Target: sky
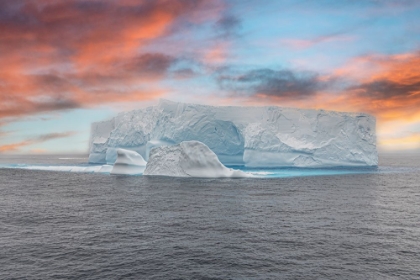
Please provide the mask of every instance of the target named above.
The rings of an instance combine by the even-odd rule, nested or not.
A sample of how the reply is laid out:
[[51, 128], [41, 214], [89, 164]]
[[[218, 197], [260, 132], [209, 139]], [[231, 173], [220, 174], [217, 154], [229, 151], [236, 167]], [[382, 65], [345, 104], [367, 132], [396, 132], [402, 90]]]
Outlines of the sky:
[[254, 0], [118, 0], [8, 0], [0, 2], [0, 154], [86, 153], [88, 149], [90, 123], [113, 117], [120, 112], [155, 105], [161, 97], [174, 101], [214, 105], [260, 106], [269, 105], [370, 113], [376, 117], [378, 149], [382, 151], [420, 151], [420, 1], [414, 0], [316, 0]]

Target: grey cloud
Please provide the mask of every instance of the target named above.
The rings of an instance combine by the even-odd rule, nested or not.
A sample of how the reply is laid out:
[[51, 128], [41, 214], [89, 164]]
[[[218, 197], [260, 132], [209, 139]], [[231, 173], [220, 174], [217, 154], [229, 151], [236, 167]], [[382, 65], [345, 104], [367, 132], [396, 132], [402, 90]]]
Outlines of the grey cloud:
[[318, 74], [311, 72], [300, 72], [289, 70], [274, 70], [266, 68], [261, 69], [256, 69], [237, 74], [225, 73], [218, 76], [217, 80], [221, 88], [225, 90], [232, 91], [234, 94], [251, 96], [257, 94], [264, 94], [272, 96], [283, 97], [294, 99], [304, 98], [315, 94], [320, 90], [326, 87], [328, 83], [320, 81]]
[[241, 22], [239, 18], [233, 15], [227, 14], [226, 14], [216, 22], [214, 27], [219, 36], [225, 38], [234, 37], [238, 37], [239, 35], [239, 31], [241, 26]]
[[129, 71], [133, 71], [140, 74], [147, 75], [164, 75], [171, 65], [176, 62], [176, 58], [171, 56], [159, 53], [148, 53], [139, 56], [135, 58], [131, 61], [126, 64], [126, 69]]
[[69, 132], [56, 133], [52, 133], [39, 135], [28, 139], [29, 141], [38, 142], [44, 142], [46, 141], [60, 138], [64, 138], [72, 136], [76, 134], [76, 132], [72, 131], [67, 131]]
[[415, 81], [411, 83], [407, 84], [403, 84], [394, 82], [387, 80], [380, 80], [369, 83], [366, 83], [350, 87], [349, 90], [357, 90], [360, 95], [374, 99], [380, 100], [384, 99], [388, 99], [402, 97], [402, 98], [407, 97], [415, 93], [420, 93], [420, 81]]

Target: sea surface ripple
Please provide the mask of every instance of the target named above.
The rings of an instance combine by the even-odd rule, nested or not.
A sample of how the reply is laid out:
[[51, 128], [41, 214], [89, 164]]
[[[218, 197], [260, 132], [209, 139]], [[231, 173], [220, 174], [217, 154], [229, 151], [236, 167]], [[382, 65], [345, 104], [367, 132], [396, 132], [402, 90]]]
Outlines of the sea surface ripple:
[[0, 169], [0, 279], [420, 279], [420, 174], [418, 156], [407, 160], [389, 158], [381, 163], [387, 166], [408, 168], [411, 172], [403, 172], [300, 177], [276, 179], [191, 179], [151, 178], [139, 176], [114, 176], [95, 174], [42, 171], [15, 169]]

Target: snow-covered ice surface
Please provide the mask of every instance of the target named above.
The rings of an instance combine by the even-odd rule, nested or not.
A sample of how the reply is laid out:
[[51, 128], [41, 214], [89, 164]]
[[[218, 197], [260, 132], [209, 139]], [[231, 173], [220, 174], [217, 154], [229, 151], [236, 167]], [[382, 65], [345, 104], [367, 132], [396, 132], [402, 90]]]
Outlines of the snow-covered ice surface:
[[150, 150], [155, 147], [178, 144], [183, 141], [197, 140], [204, 143], [214, 152], [224, 165], [242, 165], [255, 168], [266, 167], [307, 167], [316, 168], [344, 166], [348, 167], [369, 166], [376, 166], [378, 162], [375, 130], [376, 122], [373, 116], [362, 113], [347, 113], [318, 110], [309, 110], [275, 107], [240, 107], [230, 106], [220, 107], [172, 102], [162, 99], [158, 105], [139, 110], [122, 113], [110, 120], [92, 124], [90, 143], [89, 163], [113, 164], [117, 157], [117, 149], [122, 148], [136, 151], [148, 161]]
[[184, 141], [179, 144], [170, 146], [157, 147], [151, 150], [147, 165], [143, 175], [152, 175], [178, 177], [220, 178], [226, 177], [231, 178], [251, 177], [251, 175], [239, 170], [228, 168], [221, 163], [218, 158], [217, 155], [204, 144], [198, 141]]
[[134, 151], [122, 149], [117, 149], [117, 158], [110, 173], [110, 174], [115, 175], [134, 175], [143, 173], [147, 163], [140, 154]]

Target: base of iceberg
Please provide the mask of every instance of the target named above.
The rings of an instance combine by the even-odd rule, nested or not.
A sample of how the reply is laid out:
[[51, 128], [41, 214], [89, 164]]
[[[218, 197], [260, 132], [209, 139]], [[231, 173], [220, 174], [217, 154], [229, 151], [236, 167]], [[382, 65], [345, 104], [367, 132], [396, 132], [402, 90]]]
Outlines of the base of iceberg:
[[[319, 176], [328, 176], [352, 174], [367, 174], [413, 172], [412, 168], [379, 167], [371, 167], [367, 168], [353, 167], [325, 168], [247, 168], [235, 166], [230, 167], [239, 168], [241, 172], [245, 173], [247, 177], [258, 178], [289, 178], [296, 177]], [[109, 175], [114, 166], [110, 165], [94, 165], [90, 164], [72, 165], [51, 165], [29, 164], [0, 164], [0, 169], [20, 169], [40, 171], [66, 172], [75, 173], [91, 173]], [[420, 169], [416, 169], [415, 172], [420, 172]]]
[[110, 174], [115, 175], [131, 175], [142, 174], [146, 167], [146, 162], [141, 155], [134, 151], [122, 149], [117, 149], [116, 154], [117, 154], [117, 158], [110, 173]]
[[149, 160], [143, 175], [169, 176], [176, 177], [188, 177], [211, 178], [220, 178], [227, 177], [232, 178], [251, 177], [251, 175], [239, 170], [228, 168], [221, 163], [215, 153], [206, 145], [198, 141], [184, 141], [177, 145], [157, 147], [150, 151]]

